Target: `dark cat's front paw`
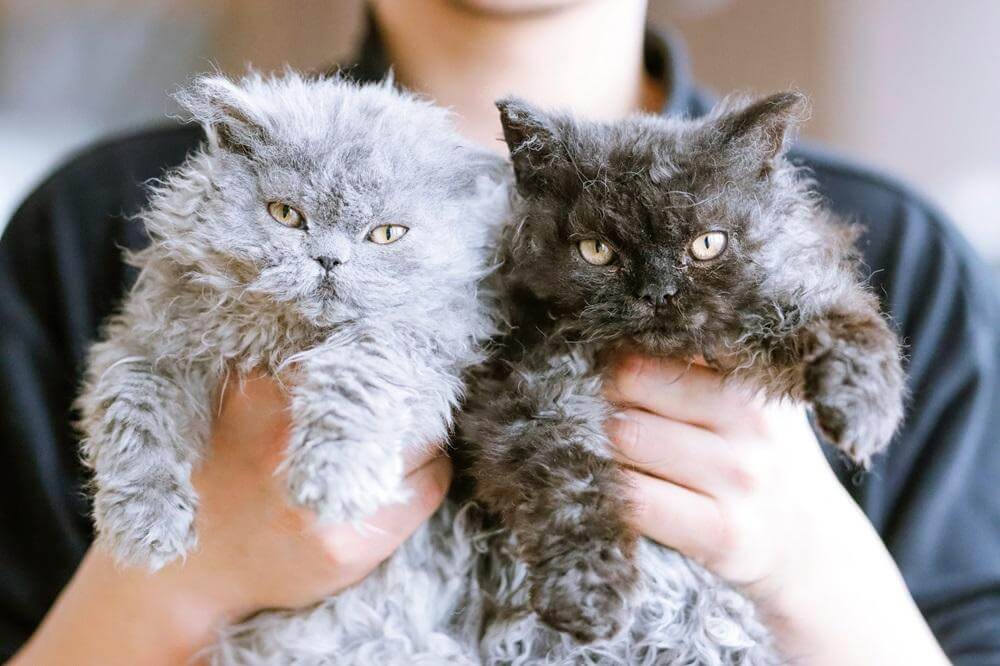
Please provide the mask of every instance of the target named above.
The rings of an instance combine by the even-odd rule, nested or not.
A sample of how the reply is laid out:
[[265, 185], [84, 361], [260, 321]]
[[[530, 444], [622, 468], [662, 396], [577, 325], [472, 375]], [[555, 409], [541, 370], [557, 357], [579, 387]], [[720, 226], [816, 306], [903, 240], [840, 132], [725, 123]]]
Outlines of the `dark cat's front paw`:
[[535, 568], [532, 578], [531, 601], [532, 607], [546, 624], [585, 643], [613, 638], [627, 625], [630, 598], [638, 580], [638, 571], [634, 563], [624, 555], [617, 545], [603, 544], [595, 548], [564, 553], [551, 558]]
[[847, 349], [833, 349], [816, 360], [807, 367], [805, 375], [806, 397], [812, 402], [817, 424], [824, 437], [851, 457], [856, 463], [867, 464], [872, 457], [888, 445], [902, 416], [902, 374], [895, 359], [885, 359], [881, 364], [866, 351]]

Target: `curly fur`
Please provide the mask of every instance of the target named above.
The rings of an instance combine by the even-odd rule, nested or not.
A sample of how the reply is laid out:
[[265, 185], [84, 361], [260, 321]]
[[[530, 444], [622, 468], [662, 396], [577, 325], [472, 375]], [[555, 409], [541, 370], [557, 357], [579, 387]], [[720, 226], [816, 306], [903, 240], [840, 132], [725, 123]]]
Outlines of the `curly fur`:
[[[689, 358], [700, 355], [729, 378], [772, 396], [808, 401], [823, 436], [863, 466], [888, 443], [902, 415], [903, 385], [898, 342], [858, 273], [853, 231], [821, 207], [806, 177], [784, 157], [791, 129], [804, 113], [805, 99], [793, 92], [759, 100], [729, 99], [706, 118], [693, 120], [638, 116], [616, 123], [584, 123], [565, 114], [545, 113], [516, 98], [498, 103], [520, 195], [513, 223], [504, 230], [498, 283], [508, 298], [511, 329], [494, 360], [473, 373], [469, 399], [458, 421], [478, 499], [497, 515], [512, 540], [511, 558], [521, 563], [524, 580], [496, 603], [521, 609], [522, 624], [506, 619], [485, 629], [488, 662], [518, 663], [536, 660], [613, 663], [767, 663], [776, 659], [749, 603], [674, 553], [641, 540], [627, 524], [623, 474], [612, 458], [603, 426], [612, 410], [601, 395], [603, 359], [623, 344], [647, 353]], [[698, 261], [690, 246], [709, 231], [725, 233], [729, 244], [718, 257]], [[578, 245], [584, 239], [599, 239], [616, 253], [606, 266], [586, 262]]]
[[[79, 405], [84, 459], [94, 472], [94, 513], [100, 539], [122, 560], [156, 568], [197, 546], [192, 524], [198, 501], [189, 479], [204, 447], [214, 404], [227, 377], [259, 368], [288, 380], [294, 426], [285, 463], [291, 499], [329, 519], [361, 521], [378, 506], [400, 499], [403, 446], [444, 437], [462, 393], [464, 371], [482, 359], [482, 343], [494, 333], [492, 295], [483, 286], [498, 225], [508, 212], [506, 179], [493, 159], [456, 139], [444, 111], [385, 86], [358, 86], [339, 79], [307, 80], [290, 72], [281, 77], [201, 78], [180, 99], [206, 129], [209, 142], [156, 187], [143, 219], [152, 243], [131, 259], [141, 270], [136, 286], [93, 349]], [[623, 217], [622, 203], [650, 195], [648, 187], [618, 188], [614, 177], [644, 178], [677, 209], [709, 206], [704, 190], [676, 185], [677, 136], [702, 138], [704, 156], [726, 157], [710, 139], [725, 113], [703, 123], [637, 119], [623, 131], [591, 127], [588, 134], [653, 147], [622, 171], [615, 158], [594, 169], [595, 145], [584, 142], [567, 163], [541, 132], [513, 141], [519, 107], [505, 106], [505, 123], [523, 196], [523, 223], [510, 225], [501, 244], [505, 266], [499, 282], [513, 296], [509, 316], [517, 328], [495, 364], [480, 368], [463, 427], [485, 509], [452, 500], [365, 581], [307, 610], [263, 612], [226, 631], [207, 656], [220, 664], [768, 664], [776, 659], [748, 601], [678, 554], [639, 539], [625, 527], [617, 467], [609, 462], [602, 420], [611, 412], [600, 396], [600, 351], [628, 337], [661, 354], [698, 349], [726, 370], [804, 397], [834, 396], [857, 372], [856, 351], [888, 344], [864, 307], [872, 299], [852, 281], [841, 293], [817, 270], [769, 284], [767, 304], [727, 323], [727, 345], [713, 345], [696, 312], [684, 311], [672, 336], [644, 337], [623, 305], [589, 295], [572, 317], [559, 297], [579, 292], [547, 234], [565, 204], [530, 195], [538, 184], [554, 178], [569, 200], [603, 192], [602, 210]], [[761, 265], [760, 276], [802, 251], [801, 267], [834, 266], [842, 278], [852, 267], [847, 241], [819, 219], [803, 239], [735, 246]], [[787, 216], [803, 222], [818, 212], [795, 171], [777, 159], [768, 176], [786, 184]], [[856, 403], [813, 400], [824, 423], [839, 423], [844, 438], [869, 435], [845, 416]], [[308, 231], [284, 228], [266, 215], [270, 200], [286, 201], [305, 213]], [[411, 232], [393, 245], [376, 247], [363, 240], [373, 225], [405, 224]], [[730, 155], [726, 169], [758, 169], [764, 161], [746, 157], [766, 135]], [[858, 298], [823, 320], [808, 303], [845, 304], [837, 293]], [[803, 382], [791, 367], [800, 361], [816, 369]], [[789, 350], [760, 340], [804, 340]], [[569, 121], [561, 145], [574, 141]]]
[[[134, 288], [91, 351], [79, 405], [84, 460], [93, 472], [94, 516], [99, 538], [120, 561], [157, 568], [197, 547], [193, 521], [198, 504], [190, 473], [203, 453], [218, 392], [229, 376], [260, 369], [288, 382], [293, 425], [285, 465], [291, 501], [316, 511], [324, 519], [360, 523], [379, 506], [405, 498], [402, 481], [404, 447], [446, 438], [462, 391], [462, 371], [482, 359], [482, 345], [493, 333], [490, 296], [479, 283], [489, 268], [495, 232], [508, 211], [508, 177], [505, 162], [465, 143], [453, 130], [447, 112], [385, 84], [361, 86], [339, 78], [307, 79], [290, 72], [269, 79], [253, 73], [236, 82], [217, 75], [199, 78], [179, 98], [206, 130], [209, 141], [154, 189], [150, 205], [141, 216], [152, 242], [130, 260], [141, 270]], [[454, 585], [446, 561], [431, 557], [451, 525], [439, 518], [382, 569], [335, 603], [351, 607], [351, 622], [338, 618], [338, 634], [311, 634], [312, 649], [339, 654], [409, 624], [399, 646], [387, 639], [380, 651], [451, 656], [451, 647], [432, 641], [437, 625], [449, 616], [424, 612]], [[263, 659], [277, 651], [287, 635], [277, 630], [278, 617], [265, 615], [234, 631], [233, 646], [220, 645], [220, 656], [244, 659], [235, 639], [248, 639]], [[292, 205], [306, 218], [301, 228], [284, 226], [267, 213], [272, 200]], [[370, 230], [384, 224], [404, 225], [410, 230], [391, 245], [369, 242]], [[322, 628], [316, 612], [294, 617], [294, 623]], [[394, 594], [401, 580], [414, 588], [406, 598]], [[367, 646], [358, 648], [359, 663], [371, 663]]]

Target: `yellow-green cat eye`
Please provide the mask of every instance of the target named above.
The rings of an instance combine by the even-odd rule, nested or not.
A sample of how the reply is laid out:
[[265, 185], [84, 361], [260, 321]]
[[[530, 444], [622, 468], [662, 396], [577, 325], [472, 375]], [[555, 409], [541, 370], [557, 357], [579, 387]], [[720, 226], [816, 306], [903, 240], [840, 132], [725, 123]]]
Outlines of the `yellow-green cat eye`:
[[403, 237], [409, 230], [407, 227], [400, 225], [390, 224], [378, 226], [369, 233], [368, 239], [377, 244], [389, 244], [395, 242]]
[[610, 245], [603, 241], [598, 239], [587, 239], [579, 242], [578, 247], [581, 256], [584, 260], [593, 265], [600, 266], [609, 264], [613, 259], [615, 254]]
[[691, 254], [696, 260], [705, 261], [719, 257], [726, 250], [728, 243], [728, 238], [726, 233], [722, 231], [711, 231], [702, 234], [695, 238], [690, 247]]
[[285, 226], [292, 228], [301, 228], [304, 223], [304, 216], [297, 210], [293, 207], [283, 202], [276, 201], [269, 203], [267, 209], [271, 217], [276, 221]]

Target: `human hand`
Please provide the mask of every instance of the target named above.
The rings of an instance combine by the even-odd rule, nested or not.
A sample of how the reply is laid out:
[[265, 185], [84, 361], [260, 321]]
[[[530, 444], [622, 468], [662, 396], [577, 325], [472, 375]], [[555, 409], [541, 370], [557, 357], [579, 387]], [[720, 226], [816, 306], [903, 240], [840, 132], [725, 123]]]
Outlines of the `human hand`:
[[197, 525], [199, 544], [197, 550], [167, 573], [190, 585], [215, 591], [215, 600], [228, 615], [240, 616], [261, 608], [306, 606], [361, 580], [389, 555], [436, 510], [446, 494], [451, 478], [451, 465], [436, 446], [425, 446], [411, 451], [407, 458], [405, 484], [412, 492], [411, 502], [386, 506], [368, 519], [361, 533], [353, 525], [321, 524], [312, 512], [289, 504], [286, 478], [275, 472], [284, 458], [290, 423], [287, 398], [275, 380], [254, 376], [242, 382], [229, 382], [214, 429], [209, 455], [193, 478], [201, 499]]
[[434, 447], [425, 447], [409, 456], [405, 483], [414, 491], [410, 502], [386, 507], [371, 517], [363, 534], [349, 525], [320, 525], [312, 513], [288, 504], [286, 479], [275, 473], [283, 456], [290, 426], [286, 397], [274, 379], [253, 376], [242, 383], [231, 381], [224, 394], [205, 458], [193, 478], [201, 499], [197, 521], [199, 544], [183, 561], [176, 561], [153, 573], [138, 567], [119, 567], [98, 544], [92, 547], [38, 630], [11, 663], [21, 664], [187, 664], [196, 653], [216, 639], [217, 628], [265, 608], [306, 606], [361, 580], [398, 547], [441, 504], [450, 482], [451, 464]]
[[[946, 663], [910, 596], [894, 563], [867, 519], [839, 483], [825, 459], [808, 422], [803, 405], [766, 400], [746, 388], [726, 382], [711, 369], [689, 362], [628, 354], [619, 360], [608, 378], [606, 395], [623, 410], [606, 427], [630, 482], [636, 527], [651, 539], [679, 551], [725, 579], [754, 600], [786, 656], [807, 658], [808, 663]], [[898, 641], [892, 641], [893, 627], [899, 628]]]

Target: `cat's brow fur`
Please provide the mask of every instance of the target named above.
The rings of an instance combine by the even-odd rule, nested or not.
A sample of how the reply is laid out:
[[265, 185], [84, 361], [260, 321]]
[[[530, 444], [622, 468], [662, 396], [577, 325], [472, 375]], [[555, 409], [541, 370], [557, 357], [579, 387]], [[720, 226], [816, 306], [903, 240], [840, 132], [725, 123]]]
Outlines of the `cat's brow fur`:
[[[897, 339], [880, 313], [878, 300], [863, 283], [853, 242], [857, 232], [822, 207], [806, 174], [784, 157], [793, 129], [805, 112], [805, 98], [791, 91], [760, 100], [731, 98], [702, 120], [637, 116], [614, 123], [585, 122], [564, 113], [544, 112], [517, 98], [498, 103], [520, 195], [500, 248], [502, 267], [496, 277], [508, 299], [511, 328], [496, 359], [478, 372], [459, 426], [470, 455], [477, 495], [512, 533], [518, 557], [527, 568], [527, 602], [545, 623], [576, 637], [582, 644], [553, 641], [542, 625], [506, 625], [533, 656], [571, 660], [602, 654], [612, 663], [666, 663], [684, 644], [697, 663], [756, 663], [770, 659], [760, 627], [746, 608], [732, 602], [728, 619], [755, 639], [735, 650], [699, 635], [697, 607], [670, 621], [662, 618], [663, 599], [672, 597], [680, 560], [668, 550], [643, 544], [627, 522], [623, 474], [612, 459], [603, 425], [612, 410], [601, 394], [603, 361], [625, 345], [640, 353], [704, 359], [727, 376], [768, 394], [809, 402], [822, 435], [862, 465], [889, 442], [902, 414], [902, 376]], [[715, 259], [697, 262], [689, 249], [693, 239], [710, 230], [728, 233], [728, 249]], [[614, 248], [617, 259], [607, 266], [593, 266], [581, 258], [578, 241], [597, 238]]]
[[[459, 138], [447, 111], [385, 84], [359, 85], [338, 77], [308, 79], [290, 71], [272, 78], [252, 73], [236, 81], [215, 74], [197, 79], [178, 96], [183, 106], [205, 127], [208, 141], [153, 189], [150, 205], [139, 217], [151, 237], [148, 247], [130, 257], [140, 273], [134, 287], [91, 350], [79, 406], [83, 458], [93, 473], [94, 515], [99, 539], [121, 561], [157, 568], [195, 548], [194, 515], [198, 504], [190, 473], [203, 454], [220, 389], [228, 379], [257, 369], [281, 378], [290, 391], [292, 428], [284, 465], [291, 499], [332, 521], [361, 521], [381, 506], [407, 497], [402, 481], [404, 447], [445, 440], [462, 390], [461, 372], [481, 358], [481, 345], [494, 333], [489, 293], [479, 282], [489, 268], [495, 233], [508, 209], [508, 171], [504, 161]], [[438, 520], [394, 556], [393, 564], [323, 608], [336, 611], [338, 631], [323, 636], [331, 651], [350, 664], [352, 652], [372, 656], [387, 648], [376, 626], [348, 621], [357, 617], [394, 617], [408, 627], [409, 654], [451, 655], [456, 648], [435, 633], [449, 617], [446, 573], [430, 564], [434, 544], [453, 528]], [[278, 663], [289, 663], [296, 648], [316, 650], [315, 639], [283, 644], [276, 633], [237, 632], [260, 649], [244, 654], [248, 662], [276, 650]], [[440, 602], [433, 611], [391, 600], [392, 576], [401, 576]], [[268, 215], [269, 201], [290, 203], [306, 217], [304, 229], [287, 228]], [[382, 224], [405, 225], [410, 231], [392, 244], [380, 245], [366, 239], [371, 229]], [[337, 262], [327, 274], [318, 257]]]

